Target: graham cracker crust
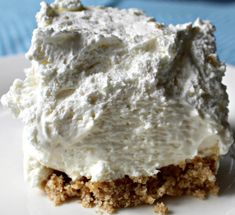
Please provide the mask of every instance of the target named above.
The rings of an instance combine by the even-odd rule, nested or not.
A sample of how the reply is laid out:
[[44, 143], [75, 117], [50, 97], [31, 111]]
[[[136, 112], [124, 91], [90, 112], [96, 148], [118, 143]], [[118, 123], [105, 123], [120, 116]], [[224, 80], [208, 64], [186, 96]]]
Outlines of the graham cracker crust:
[[189, 195], [204, 199], [210, 194], [217, 195], [219, 191], [219, 188], [216, 182], [217, 162], [220, 160], [218, 156], [212, 155], [214, 156], [200, 157], [196, 157], [192, 160], [188, 160], [178, 165], [171, 165], [161, 168], [159, 173], [154, 176], [142, 177], [132, 177], [126, 176], [123, 178], [111, 181], [99, 182], [91, 182], [89, 178], [83, 177], [73, 182], [68, 176], [61, 172], [55, 171], [44, 184], [43, 187], [50, 199], [54, 201], [57, 206], [68, 200], [74, 198], [78, 199], [84, 207], [94, 207], [96, 206], [109, 213], [113, 213], [120, 208], [134, 207], [140, 205], [155, 205], [154, 210], [161, 214], [168, 214], [168, 208], [162, 203], [157, 202], [164, 196], [176, 196]]

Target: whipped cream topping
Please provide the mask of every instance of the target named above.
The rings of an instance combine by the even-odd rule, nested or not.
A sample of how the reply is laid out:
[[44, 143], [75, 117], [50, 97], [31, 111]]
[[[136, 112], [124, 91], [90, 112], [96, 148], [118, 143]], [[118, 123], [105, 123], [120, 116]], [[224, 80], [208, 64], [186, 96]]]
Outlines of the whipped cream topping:
[[85, 7], [77, 0], [57, 0], [52, 5], [41, 2], [41, 10], [37, 15], [38, 28], [34, 30], [31, 47], [26, 56], [32, 63], [32, 67], [25, 71], [27, 77], [24, 81], [16, 80], [7, 94], [2, 97], [2, 104], [9, 108], [14, 114], [25, 122], [24, 137], [25, 166], [27, 178], [35, 185], [39, 184], [50, 172], [48, 168], [59, 170], [65, 172], [74, 180], [84, 175], [94, 181], [120, 178], [126, 175], [133, 176], [153, 175], [157, 173], [161, 167], [171, 164], [175, 164], [200, 154], [202, 150], [218, 146], [221, 154], [226, 154], [233, 140], [227, 121], [228, 112], [227, 108], [228, 100], [225, 86], [221, 83], [226, 67], [219, 61], [215, 51], [214, 26], [208, 21], [197, 20], [193, 23], [174, 26], [167, 26], [158, 23], [151, 17], [146, 16], [142, 11], [135, 9], [122, 10], [113, 8]]

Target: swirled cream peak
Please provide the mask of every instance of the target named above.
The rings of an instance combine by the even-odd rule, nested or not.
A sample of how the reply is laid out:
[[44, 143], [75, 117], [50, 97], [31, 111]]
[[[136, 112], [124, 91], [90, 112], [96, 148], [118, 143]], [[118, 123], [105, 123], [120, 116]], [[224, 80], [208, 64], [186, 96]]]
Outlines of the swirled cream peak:
[[226, 67], [218, 59], [215, 52], [214, 28], [210, 22], [198, 20], [189, 24], [173, 26], [167, 26], [158, 23], [152, 18], [145, 15], [142, 11], [135, 9], [122, 10], [113, 8], [85, 7], [81, 5], [80, 1], [70, 0], [64, 1], [58, 0], [52, 4], [41, 3], [42, 9], [37, 15], [38, 26], [33, 33], [32, 44], [27, 56], [32, 62], [32, 67], [26, 70], [26, 77], [24, 81], [16, 80], [8, 93], [2, 97], [2, 103], [25, 122], [24, 141], [24, 149], [29, 158], [25, 165], [38, 166], [38, 171], [30, 172], [32, 168], [28, 167], [28, 176], [34, 178], [38, 174], [42, 174], [42, 166], [62, 171], [74, 179], [84, 176], [91, 178], [93, 181], [120, 178], [126, 175], [132, 176], [151, 175], [155, 174], [160, 167], [171, 164], [176, 164], [188, 158], [192, 158], [200, 153], [203, 149], [218, 146], [221, 154], [226, 153], [233, 140], [227, 122], [228, 109], [227, 111], [228, 99], [224, 86], [221, 82]]

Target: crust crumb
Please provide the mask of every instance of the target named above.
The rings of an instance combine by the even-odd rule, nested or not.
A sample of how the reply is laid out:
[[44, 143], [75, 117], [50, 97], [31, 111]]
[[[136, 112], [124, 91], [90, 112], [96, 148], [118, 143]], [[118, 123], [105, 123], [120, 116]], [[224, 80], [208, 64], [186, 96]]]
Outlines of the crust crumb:
[[169, 210], [167, 206], [162, 202], [157, 202], [155, 206], [154, 207], [154, 212], [155, 212], [161, 215], [167, 215], [169, 212]]

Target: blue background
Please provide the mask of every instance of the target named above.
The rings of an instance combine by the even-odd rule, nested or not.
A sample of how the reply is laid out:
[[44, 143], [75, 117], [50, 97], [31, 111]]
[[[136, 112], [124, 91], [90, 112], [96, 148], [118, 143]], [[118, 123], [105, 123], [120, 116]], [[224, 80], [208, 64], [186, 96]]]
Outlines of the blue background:
[[[226, 62], [235, 65], [235, 0], [175, 0], [83, 0], [83, 5], [93, 5], [116, 6], [122, 8], [128, 8], [133, 7], [143, 9], [147, 14], [156, 18], [160, 22], [178, 24], [176, 23], [181, 23], [193, 21], [198, 17], [211, 20], [216, 26], [217, 30], [216, 34], [218, 51], [221, 59]], [[0, 56], [11, 55], [26, 52], [29, 48], [32, 34], [32, 30], [36, 27], [35, 18], [35, 14], [39, 9], [40, 0], [0, 0]], [[53, 1], [47, 0], [48, 4]]]

